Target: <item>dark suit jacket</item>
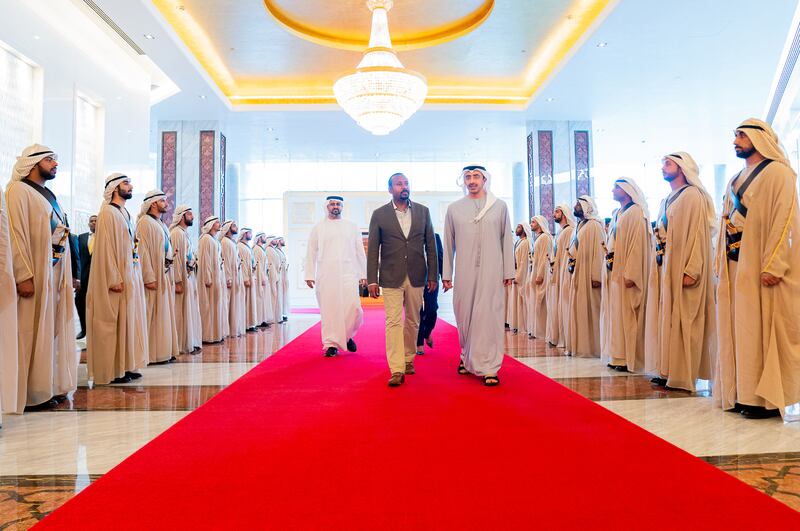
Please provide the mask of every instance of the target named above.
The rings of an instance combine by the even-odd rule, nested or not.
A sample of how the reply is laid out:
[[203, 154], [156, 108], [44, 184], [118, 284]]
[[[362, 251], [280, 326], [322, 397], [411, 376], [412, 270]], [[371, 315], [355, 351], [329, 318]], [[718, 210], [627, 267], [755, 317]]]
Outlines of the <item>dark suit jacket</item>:
[[81, 280], [82, 276], [82, 265], [78, 251], [78, 238], [73, 234], [69, 234], [68, 238], [70, 249], [72, 276], [74, 280]]
[[378, 284], [382, 287], [395, 288], [401, 287], [407, 275], [412, 286], [421, 288], [428, 280], [436, 281], [438, 277], [438, 261], [433, 229], [429, 211], [425, 206], [414, 202], [410, 203], [412, 221], [408, 238], [404, 235], [396, 216], [392, 201], [373, 212], [370, 222], [368, 245], [367, 279], [370, 284]]
[[438, 277], [440, 278], [442, 273], [441, 266], [443, 262], [443, 245], [439, 234], [437, 232], [435, 235], [436, 250], [438, 263]]
[[88, 240], [90, 233], [86, 232], [78, 236], [78, 244], [81, 267], [81, 279], [82, 290], [85, 294], [86, 289], [88, 289], [88, 284], [92, 258], [88, 249]]

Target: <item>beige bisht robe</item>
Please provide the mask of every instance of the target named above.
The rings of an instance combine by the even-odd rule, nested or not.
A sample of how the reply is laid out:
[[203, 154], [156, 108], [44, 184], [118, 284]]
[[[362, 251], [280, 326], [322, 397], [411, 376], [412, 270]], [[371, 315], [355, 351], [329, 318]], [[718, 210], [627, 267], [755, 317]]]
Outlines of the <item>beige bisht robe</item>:
[[[645, 341], [646, 371], [666, 379], [669, 387], [695, 391], [696, 379], [710, 379], [713, 350], [716, 344], [714, 289], [712, 276], [711, 233], [708, 221], [707, 202], [702, 192], [696, 186], [687, 186], [666, 209], [667, 229], [663, 225], [664, 209], [674, 193], [662, 202], [657, 221], [655, 237], [666, 245], [661, 267], [657, 264], [654, 251], [652, 257], [647, 296]], [[692, 287], [683, 287], [683, 275], [693, 277], [698, 282]]]
[[230, 281], [231, 287], [227, 289], [228, 299], [228, 328], [230, 337], [238, 337], [245, 333], [246, 329], [245, 298], [243, 279], [241, 271], [242, 266], [236, 244], [230, 237], [223, 237], [221, 242], [223, 263], [226, 282]]
[[516, 268], [514, 283], [511, 288], [510, 303], [511, 320], [509, 322], [511, 328], [523, 333], [527, 333], [527, 312], [526, 293], [528, 277], [530, 266], [529, 260], [530, 256], [530, 242], [528, 238], [522, 238], [518, 241], [514, 251]]
[[241, 269], [243, 280], [243, 288], [245, 295], [245, 321], [247, 329], [254, 328], [262, 323], [257, 320], [256, 289], [256, 284], [255, 280], [256, 270], [255, 260], [252, 250], [249, 245], [240, 240], [237, 245], [241, 265]]
[[[608, 274], [609, 313], [604, 315], [605, 325], [609, 331], [607, 357], [612, 365], [625, 365], [631, 373], [644, 371], [644, 339], [647, 286], [653, 243], [650, 225], [641, 206], [633, 202], [627, 209], [618, 211], [609, 237], [608, 250], [614, 253], [613, 269]], [[626, 280], [633, 282], [634, 286], [628, 289], [625, 285]]]
[[289, 269], [288, 259], [282, 248], [278, 248], [277, 250], [280, 256], [281, 262], [281, 294], [282, 298], [281, 301], [282, 317], [288, 317], [290, 312], [289, 293], [289, 276], [288, 267]]
[[[725, 409], [732, 409], [735, 403], [784, 411], [784, 407], [800, 401], [800, 328], [797, 323], [800, 312], [800, 246], [795, 242], [800, 234], [796, 176], [788, 166], [774, 160], [765, 168], [745, 192], [742, 202], [749, 210], [744, 220], [738, 212], [732, 216], [731, 222], [743, 231], [738, 263], [727, 259], [724, 220], [720, 227], [715, 266], [719, 279], [717, 295], [719, 355], [714, 384], [713, 399]], [[764, 287], [759, 279], [763, 271], [782, 279], [776, 286]], [[729, 182], [722, 212], [728, 215], [733, 210]], [[753, 168], [747, 168], [733, 185], [738, 189]]]
[[193, 249], [191, 241], [185, 229], [179, 225], [173, 227], [170, 233], [170, 239], [174, 250], [173, 277], [176, 284], [180, 282], [183, 288], [183, 293], [175, 293], [175, 318], [179, 351], [183, 353], [191, 353], [202, 346], [202, 331], [196, 271], [198, 261]]
[[[535, 237], [534, 247], [532, 259], [532, 267], [529, 280], [530, 290], [530, 306], [533, 314], [529, 319], [532, 323], [531, 333], [538, 339], [546, 339], [548, 302], [546, 297], [548, 289], [547, 282], [547, 277], [553, 254], [553, 238], [549, 233], [543, 232]], [[542, 279], [542, 284], [536, 284], [536, 279]]]
[[[89, 378], [96, 385], [104, 385], [124, 375], [129, 368], [130, 360], [135, 360], [135, 338], [139, 327], [147, 327], [146, 322], [137, 320], [134, 298], [137, 288], [134, 274], [133, 241], [127, 219], [120, 209], [110, 204], [103, 204], [98, 215], [93, 251], [86, 306], [87, 316], [87, 365]], [[123, 283], [123, 291], [119, 293], [111, 292], [110, 287]]]
[[256, 295], [257, 317], [259, 325], [270, 324], [275, 322], [272, 299], [272, 286], [269, 276], [269, 261], [265, 250], [261, 245], [256, 245], [253, 249], [254, 256], [256, 261], [256, 273], [255, 277], [256, 287]]
[[44, 403], [56, 395], [64, 395], [77, 389], [78, 356], [75, 341], [74, 310], [70, 249], [67, 243], [63, 255], [56, 265], [52, 264], [53, 253], [50, 223], [53, 207], [41, 194], [23, 182], [13, 180], [8, 186], [6, 197], [15, 285], [32, 278], [34, 285], [34, 295], [29, 298], [17, 297], [19, 369], [18, 407]]
[[224, 339], [228, 321], [227, 306], [225, 302], [228, 296], [221, 253], [221, 243], [215, 238], [209, 234], [205, 234], [200, 237], [198, 244], [198, 298], [201, 316], [202, 332], [202, 341], [208, 343], [218, 342]]
[[569, 309], [569, 285], [572, 277], [567, 270], [567, 251], [574, 232], [574, 226], [567, 224], [560, 230], [556, 239], [554, 259], [551, 266], [548, 282], [548, 330], [547, 339], [549, 343], [562, 348], [566, 347], [566, 325], [568, 317], [567, 313]]
[[592, 287], [592, 281], [601, 282], [605, 273], [604, 246], [604, 227], [599, 219], [589, 219], [579, 223], [567, 251], [568, 257], [575, 259], [575, 267], [569, 287], [569, 309], [567, 323], [567, 339], [566, 352], [571, 355], [582, 357], [599, 357], [601, 352], [600, 337], [600, 317], [601, 289]]
[[148, 343], [149, 363], [155, 363], [167, 361], [179, 354], [179, 350], [175, 316], [175, 290], [171, 264], [167, 267], [166, 260], [172, 261], [174, 254], [167, 227], [161, 220], [146, 214], [139, 217], [136, 230], [139, 241], [139, 252], [143, 284], [156, 283], [156, 289], [145, 289], [148, 330]]
[[0, 418], [3, 413], [11, 413], [22, 414], [25, 404], [18, 395], [20, 384], [19, 379], [20, 353], [17, 340], [17, 298], [12, 259], [10, 234], [8, 224], [8, 214], [2, 188], [0, 188]]
[[272, 308], [275, 322], [280, 323], [282, 319], [281, 298], [281, 287], [282, 283], [281, 276], [281, 262], [279, 254], [273, 247], [268, 245], [265, 250], [269, 261], [269, 278], [271, 285]]

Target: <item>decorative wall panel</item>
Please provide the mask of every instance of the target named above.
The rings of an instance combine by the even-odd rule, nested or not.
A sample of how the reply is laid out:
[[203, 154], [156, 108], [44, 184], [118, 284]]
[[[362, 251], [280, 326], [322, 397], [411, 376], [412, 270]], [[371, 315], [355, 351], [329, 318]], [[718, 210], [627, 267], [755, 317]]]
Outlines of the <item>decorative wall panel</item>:
[[527, 137], [527, 151], [528, 173], [527, 185], [528, 191], [528, 200], [529, 212], [528, 217], [530, 218], [535, 215], [535, 184], [534, 177], [533, 154], [533, 133], [529, 133]]
[[[199, 152], [200, 150], [199, 167], [200, 195], [199, 200], [201, 222], [197, 225], [202, 227], [202, 221], [214, 214], [215, 160], [215, 131], [211, 130], [204, 130], [200, 132]], [[220, 215], [221, 220], [224, 220], [224, 215]]]
[[220, 133], [220, 218], [225, 220], [226, 210], [225, 206], [226, 204], [226, 170], [227, 166], [226, 161], [226, 136]]
[[162, 131], [161, 159], [161, 189], [166, 195], [168, 203], [168, 211], [162, 216], [162, 220], [169, 225], [176, 206], [177, 196], [176, 192], [177, 184], [177, 131]]
[[575, 169], [576, 197], [583, 195], [591, 195], [590, 159], [589, 154], [589, 135], [588, 131], [574, 131], [575, 158]]
[[553, 170], [553, 131], [548, 131], [538, 130], [538, 145], [539, 195], [540, 199], [539, 212], [543, 216], [548, 220], [551, 232], [554, 231], [553, 213], [554, 209]]

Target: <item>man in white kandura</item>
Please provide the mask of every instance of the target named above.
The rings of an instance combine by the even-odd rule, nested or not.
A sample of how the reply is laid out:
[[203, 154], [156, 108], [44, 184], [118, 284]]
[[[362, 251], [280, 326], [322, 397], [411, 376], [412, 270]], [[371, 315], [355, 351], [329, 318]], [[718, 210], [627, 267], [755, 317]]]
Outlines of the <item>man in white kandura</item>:
[[78, 358], [75, 340], [74, 307], [68, 224], [66, 214], [47, 183], [57, 177], [57, 154], [45, 146], [35, 144], [24, 149], [14, 165], [11, 181], [6, 191], [6, 204], [17, 298], [19, 369], [18, 404], [29, 410], [53, 408], [77, 387]]
[[326, 205], [327, 217], [312, 228], [308, 243], [305, 270], [305, 278], [307, 285], [314, 290], [320, 307], [322, 340], [326, 358], [336, 356], [339, 350], [346, 348], [350, 352], [356, 352], [356, 345], [353, 338], [363, 321], [363, 313], [359, 297], [359, 285], [366, 286], [366, 259], [361, 232], [353, 222], [342, 219], [343, 200], [342, 196], [328, 196]]
[[518, 239], [515, 243], [514, 253], [515, 259], [515, 277], [511, 289], [509, 306], [511, 306], [508, 312], [511, 316], [509, 321], [512, 333], [517, 334], [520, 330], [523, 334], [528, 332], [527, 313], [527, 289], [530, 266], [531, 244], [533, 240], [529, 223], [519, 223], [514, 231]]
[[569, 286], [572, 276], [567, 270], [568, 260], [567, 250], [574, 233], [575, 225], [572, 209], [566, 204], [562, 203], [555, 208], [553, 218], [560, 228], [554, 246], [554, 257], [551, 264], [551, 272], [549, 280], [548, 293], [549, 300], [547, 336], [547, 340], [550, 345], [564, 348], [566, 344], [566, 322], [569, 305]]
[[246, 326], [244, 280], [241, 270], [242, 266], [234, 236], [238, 235], [238, 227], [234, 220], [227, 220], [223, 225], [217, 237], [221, 244], [221, 250], [226, 282], [228, 298], [227, 308], [228, 312], [228, 336], [237, 337], [246, 333]]
[[180, 353], [194, 353], [202, 348], [202, 330], [197, 282], [198, 262], [191, 240], [187, 232], [188, 227], [193, 226], [193, 213], [191, 207], [187, 205], [179, 205], [174, 212], [170, 226], [170, 239], [175, 252], [174, 257], [173, 270], [175, 285], [175, 315], [179, 349]]
[[280, 318], [282, 322], [287, 322], [289, 313], [290, 313], [289, 292], [289, 275], [288, 270], [289, 266], [288, 261], [288, 257], [284, 249], [286, 245], [285, 239], [283, 237], [279, 237], [275, 243], [275, 248], [281, 260], [281, 299], [280, 303], [282, 311]]
[[168, 206], [166, 196], [162, 190], [151, 190], [145, 196], [137, 219], [136, 232], [140, 242], [139, 247], [140, 262], [147, 307], [149, 364], [164, 364], [175, 361], [179, 351], [175, 314], [175, 288], [172, 268], [174, 253], [166, 224], [160, 219], [167, 211]]
[[461, 176], [467, 196], [449, 205], [446, 213], [444, 235], [444, 262], [442, 278], [445, 291], [454, 288], [454, 311], [458, 327], [461, 358], [458, 370], [459, 374], [471, 373], [483, 377], [484, 385], [493, 386], [499, 385], [498, 373], [502, 364], [504, 352], [504, 287], [511, 284], [515, 275], [512, 232], [507, 205], [490, 192], [491, 176], [483, 166], [466, 166]]
[[547, 297], [547, 278], [553, 254], [553, 239], [549, 229], [549, 225], [544, 216], [538, 215], [531, 219], [531, 228], [536, 237], [532, 247], [531, 270], [528, 280], [529, 287], [528, 298], [528, 320], [530, 324], [529, 336], [544, 340], [546, 335], [548, 304]]
[[223, 265], [221, 250], [221, 245], [217, 238], [217, 234], [220, 230], [220, 222], [218, 216], [210, 216], [205, 219], [201, 229], [201, 234], [198, 244], [198, 298], [201, 317], [202, 339], [203, 343], [219, 343], [227, 336], [228, 322], [228, 313], [227, 306], [228, 292]]

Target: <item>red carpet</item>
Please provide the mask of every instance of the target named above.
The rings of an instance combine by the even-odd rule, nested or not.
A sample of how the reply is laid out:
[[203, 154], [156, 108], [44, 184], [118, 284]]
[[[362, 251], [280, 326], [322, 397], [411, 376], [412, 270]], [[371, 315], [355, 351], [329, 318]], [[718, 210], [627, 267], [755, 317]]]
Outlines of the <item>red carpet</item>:
[[581, 528], [800, 529], [800, 514], [509, 358], [505, 361], [500, 388], [484, 388], [476, 378], [457, 375], [457, 336], [454, 328], [441, 321], [434, 335], [436, 348], [417, 361], [417, 372], [402, 388], [388, 389], [384, 354], [383, 311], [372, 308], [357, 339], [360, 352], [326, 360], [321, 354], [317, 325], [140, 450], [40, 523], [40, 529], [171, 529], [526, 529]]

